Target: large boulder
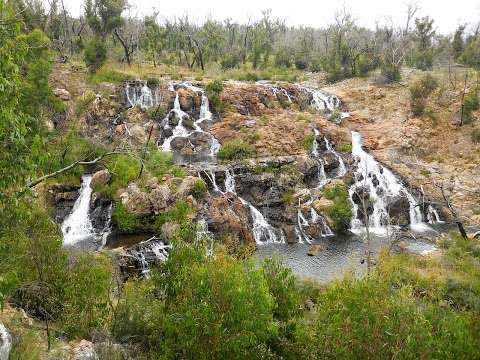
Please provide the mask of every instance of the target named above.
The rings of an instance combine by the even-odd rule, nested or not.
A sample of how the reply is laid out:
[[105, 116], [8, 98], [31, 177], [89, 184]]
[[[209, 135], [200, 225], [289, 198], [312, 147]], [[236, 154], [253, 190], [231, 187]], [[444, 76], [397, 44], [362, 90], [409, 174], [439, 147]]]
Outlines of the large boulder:
[[71, 95], [69, 91], [65, 89], [61, 88], [57, 88], [53, 90], [54, 95], [64, 101], [68, 101], [71, 99]]
[[126, 208], [128, 212], [139, 216], [144, 215], [149, 215], [152, 211], [152, 205], [150, 199], [150, 195], [140, 190], [137, 184], [133, 183], [127, 187], [127, 190], [120, 195], [123, 204]]
[[81, 340], [72, 350], [72, 355], [71, 360], [99, 360], [99, 358], [95, 350], [94, 345], [92, 342], [85, 340]]
[[210, 220], [210, 227], [215, 234], [220, 238], [231, 236], [243, 243], [256, 244], [252, 234], [250, 226], [250, 216], [249, 211], [235, 195], [231, 194], [227, 194], [223, 196], [211, 197], [209, 200], [208, 213], [208, 217]]
[[166, 185], [158, 185], [151, 191], [150, 196], [153, 212], [156, 214], [158, 214], [166, 211], [172, 199], [172, 194], [170, 188]]
[[409, 213], [410, 209], [410, 204], [408, 200], [405, 196], [398, 196], [390, 200], [388, 206], [388, 210], [390, 218], [390, 222], [395, 225], [405, 225], [410, 223], [410, 217]]
[[98, 187], [106, 185], [111, 179], [111, 174], [108, 169], [104, 169], [98, 171], [93, 174], [90, 186], [94, 189]]

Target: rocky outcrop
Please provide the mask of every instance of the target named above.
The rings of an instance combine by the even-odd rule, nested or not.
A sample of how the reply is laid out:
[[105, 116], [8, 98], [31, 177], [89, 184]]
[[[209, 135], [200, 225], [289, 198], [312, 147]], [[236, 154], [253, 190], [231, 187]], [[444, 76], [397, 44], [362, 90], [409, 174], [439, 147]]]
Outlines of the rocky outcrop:
[[109, 170], [108, 169], [104, 169], [98, 171], [93, 174], [90, 186], [94, 189], [101, 186], [108, 184], [111, 179], [111, 174]]
[[75, 185], [61, 184], [56, 184], [51, 186], [46, 190], [49, 195], [49, 202], [54, 206], [55, 210], [55, 222], [60, 225], [64, 220], [71, 212], [76, 201], [79, 195], [79, 186]]
[[215, 233], [216, 237], [220, 239], [231, 236], [237, 239], [241, 242], [256, 244], [252, 234], [250, 226], [251, 222], [249, 211], [235, 195], [231, 194], [222, 195], [210, 197], [208, 200], [208, 217], [211, 230]]
[[94, 344], [92, 342], [85, 340], [81, 340], [77, 345], [73, 347], [71, 360], [99, 360], [99, 358], [95, 350]]

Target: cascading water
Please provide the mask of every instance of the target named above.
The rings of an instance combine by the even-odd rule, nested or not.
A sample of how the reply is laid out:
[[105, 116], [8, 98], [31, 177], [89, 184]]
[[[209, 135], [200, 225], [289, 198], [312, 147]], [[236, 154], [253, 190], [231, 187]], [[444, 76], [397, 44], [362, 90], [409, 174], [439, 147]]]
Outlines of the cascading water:
[[427, 218], [428, 222], [433, 224], [436, 223], [443, 223], [443, 222], [440, 217], [439, 214], [435, 208], [431, 205], [429, 205], [427, 209]]
[[341, 156], [335, 151], [326, 137], [324, 137], [324, 141], [326, 146], [327, 151], [328, 151], [334, 155], [337, 159], [339, 163], [338, 174], [337, 172], [337, 177], [343, 177], [347, 172], [347, 170], [343, 160]]
[[317, 138], [320, 134], [319, 130], [315, 128], [314, 129], [314, 139], [311, 152], [314, 157], [316, 158], [318, 165], [318, 188], [320, 188], [324, 186], [328, 181], [325, 171], [324, 166], [323, 160], [319, 156], [319, 152], [318, 148], [319, 146]]
[[205, 173], [209, 179], [215, 191], [219, 192], [223, 194], [227, 193], [231, 193], [237, 196], [244, 206], [249, 208], [252, 220], [252, 233], [257, 244], [276, 243], [281, 243], [285, 242], [284, 234], [280, 231], [280, 236], [276, 235], [278, 231], [273, 226], [269, 224], [261, 212], [257, 208], [237, 194], [235, 188], [235, 175], [231, 169], [227, 169], [225, 172], [225, 192], [218, 187], [215, 177], [215, 173], [211, 171], [209, 172], [205, 171]]
[[171, 90], [176, 91], [173, 110], [172, 108], [163, 121], [164, 125], [164, 129], [170, 129], [169, 120], [172, 116], [178, 117], [178, 123], [173, 127], [171, 135], [164, 140], [161, 146], [163, 151], [171, 151], [171, 144], [172, 140], [178, 137], [183, 137], [187, 138], [195, 132], [207, 134], [211, 140], [210, 143], [210, 156], [214, 157], [220, 149], [220, 144], [216, 138], [211, 134], [203, 130], [200, 125], [203, 121], [212, 121], [212, 114], [209, 108], [209, 102], [207, 97], [202, 89], [187, 83], [182, 83], [177, 86], [177, 88], [182, 87], [190, 90], [196, 93], [201, 93], [201, 106], [198, 119], [193, 122], [193, 130], [188, 130], [183, 123], [184, 119], [188, 119], [189, 115], [182, 110], [180, 104], [178, 91], [174, 90], [174, 86], [171, 86]]
[[157, 98], [153, 95], [151, 90], [148, 86], [146, 81], [135, 81], [133, 82], [127, 82], [125, 86], [125, 93], [128, 106], [132, 107], [137, 105], [144, 109], [154, 106]]
[[8, 331], [4, 325], [0, 322], [0, 360], [8, 360], [9, 358], [9, 354], [11, 349], [12, 341], [10, 333]]
[[[338, 110], [341, 105], [341, 101], [337, 96], [332, 94], [328, 94], [320, 90], [312, 89], [306, 87], [302, 87], [303, 90], [312, 95], [312, 99], [310, 105], [315, 109], [322, 112], [332, 113], [337, 110]], [[351, 115], [347, 112], [340, 112], [340, 120], [348, 117]]]
[[71, 213], [64, 221], [61, 227], [64, 240], [64, 245], [70, 246], [82, 241], [90, 239], [95, 236], [95, 231], [89, 216], [90, 200], [92, 192], [90, 185], [92, 179], [92, 175], [83, 175], [81, 186], [79, 192], [79, 196], [75, 203]]
[[351, 230], [354, 232], [363, 231], [364, 224], [360, 218], [359, 214], [360, 209], [358, 204], [353, 200], [356, 198], [364, 199], [368, 197], [364, 202], [368, 202], [366, 206], [371, 206], [369, 218], [369, 227], [372, 232], [385, 233], [387, 227], [390, 223], [388, 208], [392, 200], [401, 197], [406, 198], [409, 204], [409, 214], [410, 226], [417, 230], [424, 230], [426, 226], [423, 222], [423, 218], [421, 210], [412, 194], [408, 190], [394, 174], [388, 169], [378, 163], [372, 155], [363, 150], [362, 145], [362, 139], [360, 133], [352, 131], [352, 154], [355, 158], [357, 162], [357, 168], [354, 174], [355, 181], [349, 190], [350, 199], [353, 206], [353, 215], [351, 223]]
[[171, 245], [167, 244], [160, 240], [154, 237], [154, 238], [144, 241], [138, 244], [133, 248], [127, 251], [129, 255], [134, 261], [136, 269], [139, 271], [141, 276], [149, 278], [150, 273], [150, 268], [149, 264], [155, 262], [163, 262], [167, 260], [168, 256], [168, 252], [171, 248]]

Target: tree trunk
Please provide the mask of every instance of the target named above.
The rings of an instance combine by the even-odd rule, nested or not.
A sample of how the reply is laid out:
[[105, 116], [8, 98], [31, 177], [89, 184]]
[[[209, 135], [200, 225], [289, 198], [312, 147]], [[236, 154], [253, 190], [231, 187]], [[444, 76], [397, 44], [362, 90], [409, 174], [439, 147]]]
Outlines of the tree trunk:
[[130, 53], [129, 48], [125, 41], [122, 38], [118, 32], [118, 30], [119, 29], [115, 28], [114, 33], [117, 38], [121, 44], [124, 51], [125, 58], [129, 66], [130, 65], [131, 65]]

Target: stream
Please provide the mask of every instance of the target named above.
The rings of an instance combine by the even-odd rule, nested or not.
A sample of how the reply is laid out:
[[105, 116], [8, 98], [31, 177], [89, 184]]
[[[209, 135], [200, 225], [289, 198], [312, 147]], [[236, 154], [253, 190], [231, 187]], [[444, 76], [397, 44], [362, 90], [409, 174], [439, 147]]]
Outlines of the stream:
[[[360, 275], [366, 270], [364, 236], [367, 224], [372, 235], [372, 250], [376, 255], [382, 247], [389, 245], [388, 233], [399, 227], [392, 221], [391, 207], [398, 203], [408, 206], [408, 224], [412, 233], [434, 235], [441, 221], [439, 214], [431, 204], [424, 214], [413, 193], [404, 185], [400, 179], [363, 149], [361, 134], [352, 131], [352, 152], [354, 163], [350, 169], [331, 143], [318, 129], [312, 128], [314, 138], [310, 156], [317, 164], [317, 179], [312, 188], [304, 189], [310, 194], [303, 203], [299, 202], [295, 222], [295, 233], [298, 243], [288, 244], [284, 229], [276, 228], [262, 211], [237, 192], [235, 174], [228, 166], [222, 171], [223, 184], [218, 184], [216, 172], [205, 166], [199, 170], [210, 183], [211, 191], [219, 196], [228, 194], [237, 197], [250, 214], [250, 228], [257, 247], [255, 257], [260, 260], [269, 256], [277, 256], [301, 278], [312, 278], [325, 282], [342, 276], [347, 270]], [[110, 221], [100, 232], [94, 228], [90, 214], [92, 191], [90, 184], [93, 176], [86, 174], [82, 178], [79, 194], [71, 212], [65, 219], [61, 227], [66, 247], [88, 248], [88, 244], [95, 244], [94, 248], [101, 249], [104, 245], [108, 248], [127, 247], [143, 274], [147, 274], [149, 259], [166, 260], [170, 246], [154, 238], [152, 234], [110, 235]], [[174, 142], [186, 141], [194, 148], [193, 139], [199, 135], [207, 139], [208, 149], [202, 156], [188, 159], [191, 163], [203, 164], [205, 160], [216, 166], [216, 155], [221, 145], [202, 123], [211, 124], [214, 120], [204, 90], [187, 82], [170, 84], [170, 90], [175, 93], [173, 107], [161, 122], [163, 137], [156, 143], [160, 151], [172, 151]], [[344, 177], [350, 170], [354, 180], [348, 191], [353, 213], [348, 234], [335, 234], [328, 225], [326, 219], [311, 206], [318, 198], [319, 191], [332, 179]], [[144, 81], [126, 83], [125, 89], [126, 106], [139, 106], [146, 109], [156, 105], [160, 99], [158, 93], [150, 89]], [[340, 112], [340, 120], [350, 115], [339, 111], [342, 102], [335, 96], [315, 89], [301, 87], [302, 91], [311, 94], [311, 107], [326, 113]], [[202, 97], [197, 119], [180, 109], [179, 89], [186, 89]], [[431, 244], [423, 241], [411, 241], [411, 251], [421, 254], [427, 254], [437, 249]], [[292, 102], [292, 97], [286, 90], [280, 87], [262, 83], [276, 98], [280, 94]], [[326, 153], [338, 163], [338, 167], [334, 173], [326, 174], [324, 157]], [[199, 234], [211, 234], [208, 228], [208, 220], [200, 219]], [[322, 250], [315, 256], [307, 255], [312, 244], [321, 246]], [[307, 229], [313, 227], [320, 228], [319, 236], [312, 236]]]

